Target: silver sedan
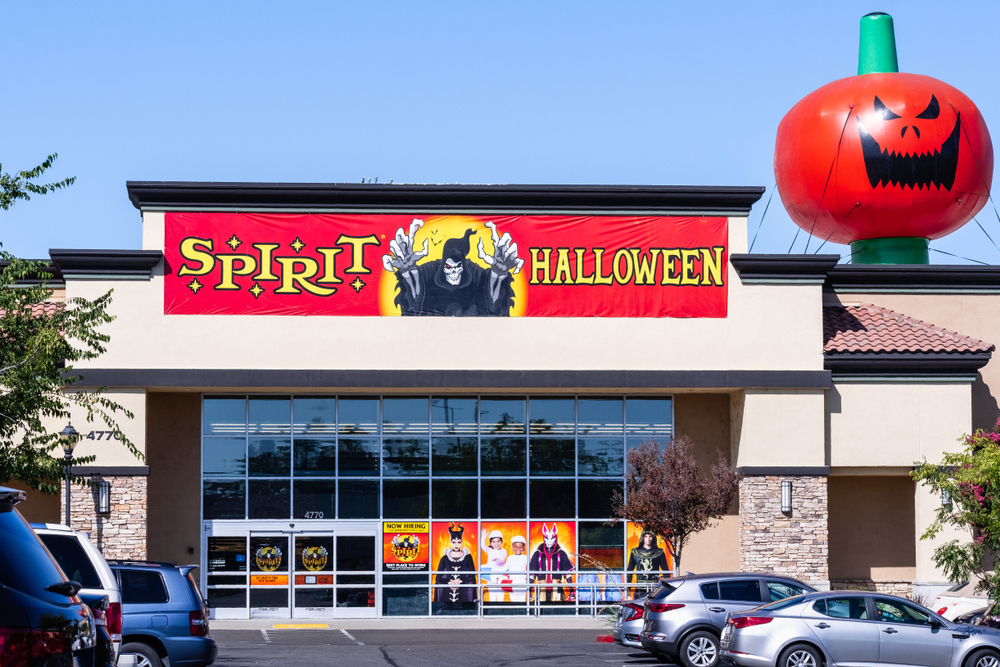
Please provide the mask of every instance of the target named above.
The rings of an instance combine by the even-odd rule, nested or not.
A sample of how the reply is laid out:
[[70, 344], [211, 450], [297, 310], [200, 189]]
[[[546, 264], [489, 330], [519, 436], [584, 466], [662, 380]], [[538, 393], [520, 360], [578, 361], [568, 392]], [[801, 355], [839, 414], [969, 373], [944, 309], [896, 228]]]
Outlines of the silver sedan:
[[729, 616], [725, 624], [720, 644], [723, 663], [745, 667], [818, 667], [840, 665], [855, 667], [890, 665], [921, 667], [1000, 667], [1000, 630], [951, 622], [908, 600], [893, 596], [853, 591], [837, 591], [802, 595]]

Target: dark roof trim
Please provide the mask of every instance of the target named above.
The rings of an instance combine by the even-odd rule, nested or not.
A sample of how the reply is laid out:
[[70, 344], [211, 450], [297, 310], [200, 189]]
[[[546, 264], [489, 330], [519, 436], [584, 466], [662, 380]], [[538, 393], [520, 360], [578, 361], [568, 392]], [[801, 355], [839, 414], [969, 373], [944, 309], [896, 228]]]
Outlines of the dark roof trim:
[[151, 279], [152, 270], [162, 258], [162, 251], [156, 250], [83, 249], [85, 250], [51, 249], [49, 253], [53, 263], [60, 271], [63, 278], [81, 279]]
[[739, 472], [746, 476], [828, 476], [830, 473], [830, 466], [765, 466], [761, 467], [749, 466], [738, 467]]
[[788, 254], [784, 255], [772, 254], [734, 254], [730, 256], [730, 261], [744, 284], [785, 284], [790, 283], [821, 284], [826, 280], [828, 272], [837, 265], [841, 256], [833, 254], [819, 255]]
[[973, 380], [976, 372], [990, 361], [992, 354], [988, 352], [867, 352], [836, 353], [826, 352], [824, 356], [824, 367], [832, 372], [834, 381], [843, 376], [856, 377], [883, 377], [890, 378], [913, 377], [956, 377], [965, 376]]
[[747, 388], [824, 389], [831, 387], [831, 373], [825, 370], [781, 371], [518, 371], [492, 370], [270, 370], [205, 369], [75, 369], [73, 373], [83, 376], [73, 387], [106, 386], [160, 388], [290, 388], [321, 389], [336, 388], [369, 390], [388, 389], [433, 390], [437, 389], [523, 391], [541, 390], [620, 389], [724, 389]]
[[764, 192], [763, 187], [718, 186], [544, 185], [476, 185], [268, 183], [161, 182], [127, 181], [127, 186], [130, 199], [136, 208], [316, 209], [402, 211], [444, 211], [607, 212], [672, 212], [693, 214], [706, 213], [745, 215]]
[[[47, 279], [46, 288], [56, 289], [64, 287], [65, 283], [62, 275], [60, 269], [52, 264], [48, 259], [42, 260], [26, 260], [43, 264], [46, 272], [51, 273], [51, 278]], [[41, 277], [29, 277], [29, 278], [17, 280], [15, 284], [21, 286], [31, 286], [38, 285], [42, 283]], [[0, 271], [3, 271], [11, 263], [8, 261], [0, 261]]]
[[74, 475], [83, 476], [149, 476], [149, 466], [72, 466], [71, 471]]
[[858, 292], [892, 293], [897, 292], [911, 293], [930, 292], [965, 292], [1000, 293], [1000, 266], [958, 265], [840, 265], [830, 271], [825, 285], [827, 289], [841, 293]]

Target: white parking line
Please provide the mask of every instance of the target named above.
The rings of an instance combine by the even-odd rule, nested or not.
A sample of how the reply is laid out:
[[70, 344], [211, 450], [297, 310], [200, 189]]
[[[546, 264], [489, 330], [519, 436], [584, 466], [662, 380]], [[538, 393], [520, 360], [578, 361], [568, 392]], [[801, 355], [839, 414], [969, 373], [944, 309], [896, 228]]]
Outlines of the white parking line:
[[351, 640], [356, 642], [359, 645], [364, 645], [364, 643], [359, 641], [344, 629], [342, 627], [340, 630], [345, 636]]
[[271, 641], [265, 629], [261, 627], [260, 631], [264, 640], [267, 644], [271, 643]]

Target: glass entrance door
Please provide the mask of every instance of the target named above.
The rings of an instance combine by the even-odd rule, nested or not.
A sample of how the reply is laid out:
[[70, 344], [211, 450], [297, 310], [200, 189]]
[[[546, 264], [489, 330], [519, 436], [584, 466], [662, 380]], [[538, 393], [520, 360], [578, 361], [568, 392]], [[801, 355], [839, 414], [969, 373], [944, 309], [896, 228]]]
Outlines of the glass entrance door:
[[267, 530], [263, 523], [213, 526], [206, 523], [206, 567], [202, 583], [206, 591], [212, 618], [374, 618], [378, 616], [377, 561], [378, 529], [373, 526], [332, 523], [320, 528], [297, 531], [284, 524], [283, 529]]

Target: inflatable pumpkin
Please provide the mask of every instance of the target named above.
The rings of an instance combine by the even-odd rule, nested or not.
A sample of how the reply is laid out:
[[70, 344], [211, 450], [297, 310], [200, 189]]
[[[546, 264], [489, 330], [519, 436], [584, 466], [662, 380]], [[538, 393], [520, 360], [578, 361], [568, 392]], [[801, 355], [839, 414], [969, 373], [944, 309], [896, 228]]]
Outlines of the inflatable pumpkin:
[[986, 204], [993, 171], [993, 150], [989, 132], [977, 107], [968, 97], [950, 85], [930, 77], [897, 72], [891, 16], [879, 13], [863, 17], [859, 75], [835, 81], [806, 96], [789, 111], [778, 127], [774, 166], [780, 197], [790, 216], [799, 226], [823, 241], [851, 244], [854, 263], [927, 263], [927, 241], [949, 234], [968, 222]]

